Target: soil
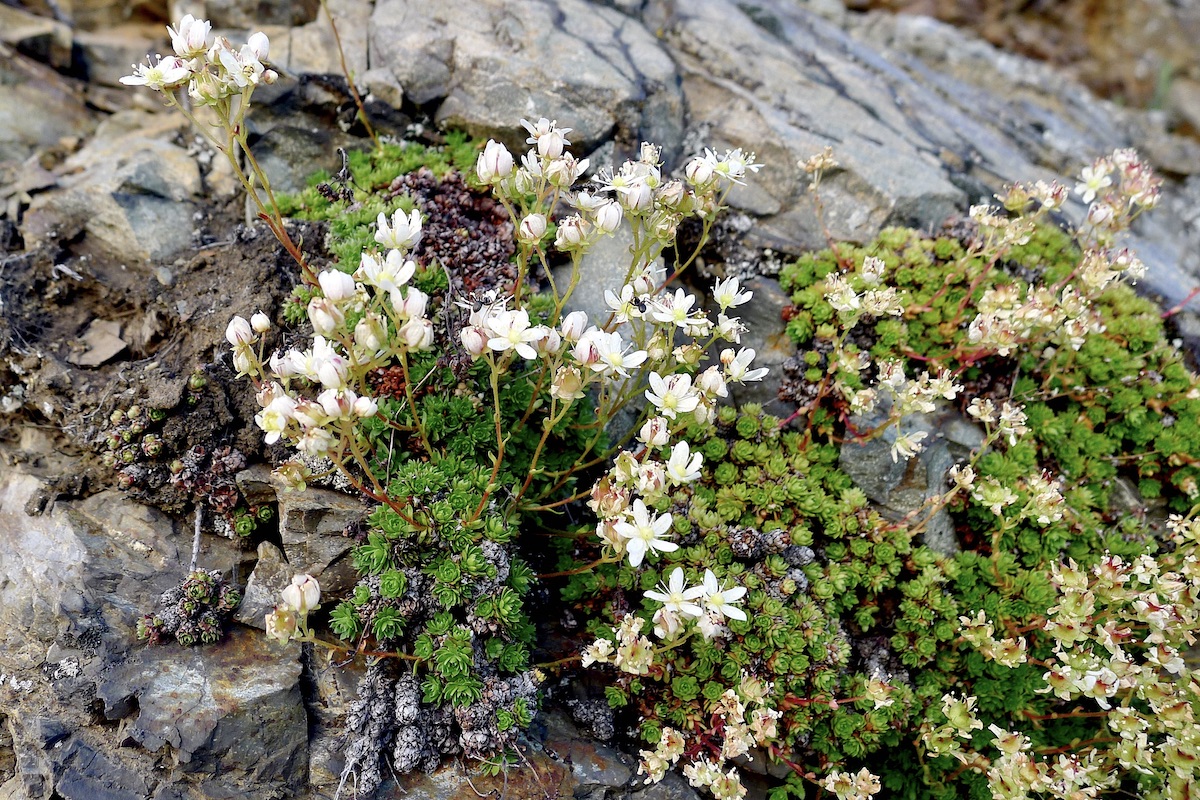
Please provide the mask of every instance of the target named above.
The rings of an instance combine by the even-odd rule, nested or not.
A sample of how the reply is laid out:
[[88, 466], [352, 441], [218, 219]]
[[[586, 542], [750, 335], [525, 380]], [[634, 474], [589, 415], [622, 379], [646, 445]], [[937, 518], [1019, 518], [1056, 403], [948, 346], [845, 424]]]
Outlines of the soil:
[[[0, 256], [0, 300], [6, 313], [0, 320], [0, 378], [7, 387], [24, 387], [24, 409], [7, 417], [0, 438], [7, 459], [24, 461], [55, 481], [61, 497], [85, 496], [113, 485], [115, 470], [101, 463], [113, 411], [137, 406], [169, 412], [153, 429], [162, 442], [161, 464], [201, 442], [211, 448], [229, 444], [250, 460], [262, 460], [264, 446], [251, 421], [257, 409], [248, 382], [235, 378], [223, 333], [232, 315], [249, 316], [260, 309], [275, 319], [298, 277], [298, 269], [265, 226], [247, 227], [235, 222], [235, 208], [209, 208], [201, 240], [213, 242], [171, 265], [152, 272], [76, 251], [73, 241], [22, 253], [19, 240], [7, 242], [10, 252]], [[323, 225], [293, 222], [291, 233], [319, 265], [325, 259]], [[168, 486], [162, 491], [137, 490], [140, 499], [169, 510], [179, 510], [184, 498]], [[45, 445], [48, 436], [55, 451], [73, 458], [61, 464]], [[70, 462], [70, 474], [56, 475], [55, 470]], [[267, 335], [268, 348], [279, 344]], [[28, 430], [39, 431], [35, 443]]]

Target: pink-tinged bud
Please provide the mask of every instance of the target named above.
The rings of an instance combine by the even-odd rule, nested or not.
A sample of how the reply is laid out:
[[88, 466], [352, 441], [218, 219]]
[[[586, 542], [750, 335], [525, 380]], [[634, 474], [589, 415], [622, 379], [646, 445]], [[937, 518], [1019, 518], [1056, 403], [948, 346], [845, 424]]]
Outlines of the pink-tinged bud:
[[460, 339], [464, 347], [472, 357], [478, 357], [488, 349], [487, 344], [489, 337], [482, 327], [475, 325], [471, 325], [460, 330]]
[[643, 270], [631, 283], [635, 295], [641, 295], [654, 294], [658, 288], [655, 278], [649, 271]]
[[268, 638], [281, 643], [288, 643], [297, 632], [298, 621], [296, 615], [290, 608], [283, 606], [275, 609], [265, 616], [265, 622], [266, 634]]
[[434, 340], [434, 334], [431, 322], [427, 319], [420, 318], [410, 320], [403, 325], [398, 332], [401, 337], [410, 350], [424, 350], [432, 347]]
[[638, 440], [650, 447], [660, 447], [666, 445], [669, 439], [669, 426], [667, 420], [662, 417], [654, 417], [647, 420], [640, 429], [638, 436]]
[[356, 286], [353, 278], [348, 274], [335, 270], [325, 270], [318, 275], [318, 281], [326, 298], [334, 303], [340, 303], [355, 296], [356, 292]]
[[573, 343], [578, 341], [585, 331], [587, 327], [588, 320], [586, 312], [580, 311], [575, 311], [568, 314], [561, 322], [561, 333], [564, 340]]
[[230, 321], [227, 326], [225, 334], [227, 340], [233, 347], [247, 346], [255, 341], [256, 337], [250, 323], [240, 316], [235, 316]]
[[378, 405], [372, 398], [366, 397], [358, 397], [353, 404], [353, 412], [356, 417], [365, 418], [374, 416], [378, 409]]
[[310, 575], [294, 575], [291, 584], [282, 591], [281, 598], [285, 604], [302, 616], [306, 615], [311, 611], [319, 608], [320, 596], [320, 587], [318, 581]]
[[573, 215], [563, 220], [559, 225], [556, 235], [555, 244], [560, 250], [570, 250], [577, 249], [586, 244], [587, 240], [587, 222], [578, 215]]
[[482, 183], [492, 183], [504, 179], [510, 175], [514, 167], [514, 160], [512, 155], [503, 144], [489, 139], [477, 160], [476, 169], [477, 176]]
[[333, 419], [339, 419], [347, 417], [352, 413], [353, 405], [358, 396], [350, 389], [340, 390], [326, 389], [318, 395], [317, 401], [327, 416]]
[[547, 228], [547, 222], [544, 215], [535, 213], [526, 216], [521, 221], [518, 232], [518, 238], [522, 241], [531, 243], [535, 243], [541, 240], [545, 233]]
[[265, 69], [260, 78], [261, 82], [268, 85], [274, 84], [278, 79], [278, 74], [275, 70], [269, 69]]
[[271, 321], [267, 315], [260, 311], [252, 315], [250, 322], [252, 329], [256, 332], [261, 334], [271, 329], [272, 325]]
[[344, 316], [334, 303], [323, 297], [315, 297], [310, 300], [307, 309], [308, 315], [316, 334], [329, 337], [344, 323]]
[[572, 350], [572, 354], [577, 361], [581, 364], [587, 366], [598, 363], [601, 357], [600, 349], [594, 340], [593, 333], [597, 335], [603, 335], [597, 329], [592, 328], [577, 342]]
[[709, 397], [727, 397], [728, 394], [726, 382], [719, 368], [714, 365], [700, 374], [696, 381], [697, 388]]
[[610, 200], [599, 205], [594, 211], [593, 219], [597, 230], [607, 234], [613, 233], [620, 227], [624, 213], [619, 203]]
[[684, 198], [686, 193], [683, 184], [679, 181], [673, 180], [660, 187], [657, 193], [657, 199], [660, 204], [668, 208], [673, 209], [677, 208]]

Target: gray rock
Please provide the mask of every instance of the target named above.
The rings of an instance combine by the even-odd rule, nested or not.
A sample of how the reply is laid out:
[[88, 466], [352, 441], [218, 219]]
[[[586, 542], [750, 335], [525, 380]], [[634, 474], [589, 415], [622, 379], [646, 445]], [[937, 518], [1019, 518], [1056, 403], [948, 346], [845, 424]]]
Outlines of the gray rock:
[[130, 264], [169, 261], [189, 247], [192, 241], [194, 201], [202, 189], [199, 168], [186, 151], [164, 140], [181, 126], [181, 120], [138, 112], [120, 112], [106, 120], [90, 143], [65, 161], [59, 171], [61, 188], [34, 196], [23, 229], [28, 244], [38, 245], [86, 231], [88, 245]]
[[131, 64], [144, 62], [149, 53], [169, 53], [169, 40], [164, 25], [126, 24], [97, 30], [77, 31], [73, 40], [82, 58], [90, 82], [113, 87], [124, 88], [119, 79], [132, 73]]
[[678, 144], [683, 128], [683, 108], [673, 63], [650, 31], [616, 10], [578, 0], [468, 0], [450, 5], [433, 0], [383, 0], [377, 3], [371, 22], [371, 69], [389, 68], [411, 101], [422, 104], [441, 99], [436, 118], [440, 124], [463, 128], [475, 134], [505, 139], [510, 146], [520, 145], [526, 137], [516, 123], [521, 118], [548, 117], [574, 129], [571, 139], [578, 152], [586, 152], [616, 131], [634, 146], [642, 139]]
[[667, 773], [662, 781], [637, 790], [630, 794], [630, 800], [699, 800], [700, 796], [680, 775], [673, 771]]
[[10, 161], [21, 162], [37, 151], [56, 144], [61, 140], [88, 135], [95, 127], [95, 115], [88, 109], [80, 87], [58, 75], [53, 69], [19, 55], [8, 45], [0, 44], [0, 162]]
[[225, 773], [233, 785], [235, 771], [244, 779], [299, 787], [307, 761], [307, 725], [300, 689], [300, 646], [273, 647], [260, 633], [237, 628], [227, 640], [215, 646], [184, 649], [174, 645], [139, 649], [127, 662], [107, 675], [97, 688], [98, 697], [103, 701], [106, 715], [121, 716], [130, 709], [130, 698], [137, 699], [137, 715], [126, 728], [127, 735], [152, 753], [169, 744], [173, 760], [195, 771]]
[[543, 747], [548, 753], [565, 762], [570, 766], [572, 776], [576, 782], [575, 795], [579, 797], [597, 790], [600, 797], [606, 796], [606, 790], [622, 789], [629, 785], [634, 773], [634, 763], [631, 757], [606, 745], [581, 738], [579, 729], [561, 713], [553, 712], [543, 715], [546, 731]]
[[72, 34], [70, 27], [58, 20], [36, 15], [15, 7], [0, 4], [0, 41], [57, 69], [69, 69], [71, 65]]
[[235, 613], [234, 618], [237, 622], [260, 629], [265, 629], [265, 616], [273, 610], [280, 601], [280, 592], [290, 583], [295, 571], [286, 561], [281, 551], [271, 543], [263, 541], [259, 544], [257, 550], [258, 559], [244, 589], [242, 602]]
[[359, 499], [336, 491], [309, 487], [306, 491], [298, 493], [280, 492], [278, 496], [280, 531], [285, 557], [296, 573], [306, 573], [322, 579], [323, 591], [334, 592], [350, 587], [326, 580], [323, 574], [333, 563], [347, 554], [354, 546], [353, 540], [341, 535], [347, 526], [361, 518], [369, 508]]

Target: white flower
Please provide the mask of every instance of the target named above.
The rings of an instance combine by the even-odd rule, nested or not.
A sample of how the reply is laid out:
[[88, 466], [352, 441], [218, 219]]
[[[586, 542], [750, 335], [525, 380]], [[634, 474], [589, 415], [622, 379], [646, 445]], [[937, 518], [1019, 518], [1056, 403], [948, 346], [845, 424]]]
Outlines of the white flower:
[[701, 476], [700, 469], [704, 459], [700, 453], [691, 453], [689, 444], [685, 441], [680, 441], [674, 445], [667, 463], [667, 475], [675, 484], [683, 484], [697, 480]]
[[434, 340], [434, 334], [432, 324], [427, 318], [413, 318], [406, 322], [398, 331], [399, 336], [403, 338], [408, 348], [415, 351], [426, 350], [432, 347]]
[[547, 222], [545, 216], [539, 213], [534, 213], [526, 216], [521, 220], [518, 231], [518, 237], [521, 241], [535, 243], [539, 241], [545, 234], [547, 227]]
[[312, 575], [294, 575], [291, 583], [281, 592], [281, 598], [287, 606], [301, 615], [305, 615], [311, 611], [319, 608], [320, 596], [320, 587], [318, 582]]
[[681, 327], [687, 327], [690, 323], [688, 316], [690, 308], [695, 304], [696, 298], [681, 288], [676, 290], [675, 294], [656, 300], [655, 309], [652, 315], [655, 320], [665, 323], [672, 323]]
[[628, 369], [634, 369], [644, 362], [647, 356], [644, 351], [636, 350], [632, 352], [626, 352], [630, 347], [624, 345], [619, 334], [615, 332], [611, 333], [597, 331], [594, 341], [599, 353], [599, 364], [591, 364], [592, 368], [609, 375], [617, 374], [629, 378]]
[[1112, 165], [1105, 159], [1099, 159], [1094, 164], [1084, 167], [1081, 173], [1082, 181], [1075, 188], [1075, 192], [1080, 195], [1084, 203], [1091, 203], [1095, 198], [1098, 192], [1112, 185], [1112, 179], [1109, 174]]
[[898, 435], [891, 449], [891, 457], [895, 463], [901, 455], [906, 461], [924, 449], [924, 447], [919, 443], [929, 435], [925, 432], [920, 431], [907, 434], [902, 434]]
[[663, 416], [676, 419], [678, 413], [690, 413], [699, 403], [700, 399], [692, 390], [690, 375], [680, 374], [668, 375], [665, 379], [656, 372], [651, 372], [649, 378], [650, 388], [645, 393], [646, 398], [660, 410]]
[[519, 355], [528, 360], [537, 359], [537, 352], [529, 343], [538, 339], [541, 334], [537, 328], [531, 328], [527, 310], [520, 309], [505, 311], [495, 317], [491, 322], [491, 326], [496, 336], [488, 340], [488, 347], [495, 351], [502, 352], [512, 349]]
[[386, 214], [382, 212], [377, 217], [377, 230], [374, 238], [380, 245], [402, 251], [406, 251], [416, 246], [421, 236], [421, 213], [415, 208], [407, 217], [402, 210], [398, 209], [393, 214], [390, 226]]
[[570, 141], [565, 138], [566, 134], [571, 132], [572, 128], [558, 128], [556, 121], [551, 121], [545, 118], [541, 118], [535, 123], [531, 123], [524, 119], [520, 120], [521, 124], [530, 134], [525, 143], [536, 145], [538, 153], [541, 157], [553, 159], [562, 155], [564, 147], [570, 145]]
[[273, 444], [278, 441], [285, 432], [289, 423], [294, 416], [296, 408], [296, 400], [285, 394], [279, 394], [264, 409], [255, 416], [254, 421], [266, 434], [265, 439], [266, 444]]
[[234, 316], [230, 321], [227, 326], [225, 334], [227, 340], [233, 347], [244, 347], [254, 342], [257, 338], [253, 330], [251, 323], [240, 316]]
[[415, 273], [417, 264], [413, 261], [406, 260], [400, 250], [390, 250], [383, 261], [366, 252], [361, 255], [360, 268], [354, 273], [354, 278], [368, 285], [393, 294], [397, 293], [400, 287], [406, 285]]
[[756, 354], [754, 349], [742, 348], [734, 355], [733, 349], [724, 349], [721, 354], [721, 361], [726, 369], [726, 377], [730, 380], [740, 383], [760, 380], [769, 372], [767, 368], [748, 369]]
[[697, 388], [709, 398], [719, 397], [723, 398], [728, 396], [728, 392], [726, 383], [720, 369], [715, 364], [706, 370], [697, 378], [696, 383]]
[[624, 323], [631, 318], [641, 318], [641, 312], [635, 302], [634, 288], [626, 283], [621, 289], [619, 295], [609, 288], [605, 290], [605, 302], [614, 315], [614, 320], [618, 323]]
[[187, 81], [191, 74], [191, 70], [186, 61], [178, 57], [171, 57], [164, 59], [159, 56], [157, 62], [146, 64], [133, 64], [134, 71], [133, 75], [121, 77], [120, 82], [130, 86], [144, 85], [153, 90], [160, 91], [176, 87]]
[[748, 618], [743, 611], [732, 604], [741, 599], [746, 593], [746, 588], [737, 586], [726, 588], [721, 588], [714, 573], [706, 568], [703, 585], [704, 593], [704, 602], [710, 614], [720, 619], [730, 618], [744, 621]]
[[614, 526], [616, 533], [626, 540], [626, 550], [629, 556], [631, 566], [639, 567], [648, 551], [671, 552], [678, 549], [678, 545], [662, 538], [670, 530], [673, 520], [672, 516], [669, 512], [658, 516], [652, 520], [648, 509], [642, 499], [636, 499], [632, 507], [632, 523], [627, 521], [617, 521]]
[[703, 613], [701, 607], [692, 601], [704, 596], [706, 590], [702, 585], [685, 589], [685, 577], [682, 568], [676, 567], [671, 574], [667, 582], [658, 584], [657, 591], [646, 591], [645, 596], [664, 604], [665, 608], [676, 613], [681, 613], [693, 617], [700, 617]]
[[308, 379], [318, 381], [326, 388], [343, 388], [348, 375], [349, 365], [345, 358], [338, 354], [331, 343], [319, 335], [314, 338], [314, 345], [309, 358], [309, 369], [305, 371]]
[[663, 417], [657, 416], [648, 419], [641, 428], [636, 439], [650, 447], [661, 447], [669, 441], [669, 426], [667, 420]]
[[353, 403], [353, 411], [354, 415], [360, 418], [367, 418], [375, 415], [378, 409], [378, 403], [369, 397], [363, 396], [357, 398]]
[[355, 296], [357, 289], [354, 279], [349, 275], [337, 270], [324, 270], [318, 276], [318, 282], [326, 298], [335, 303], [340, 303]]
[[208, 48], [208, 36], [211, 30], [211, 25], [208, 21], [196, 19], [190, 13], [181, 19], [177, 28], [167, 27], [175, 53], [186, 60], [204, 55]]
[[263, 333], [271, 329], [272, 325], [270, 318], [260, 311], [251, 316], [250, 324], [253, 330], [258, 333]]
[[514, 160], [512, 155], [504, 145], [493, 140], [489, 139], [483, 150], [478, 157], [476, 165], [476, 173], [480, 181], [484, 183], [493, 183], [509, 176], [514, 168]]
[[722, 311], [735, 307], [749, 301], [753, 296], [753, 292], [741, 292], [738, 278], [733, 277], [717, 282], [714, 287], [714, 298], [718, 303]]
[[698, 188], [706, 187], [714, 180], [715, 157], [712, 161], [704, 156], [695, 156], [685, 167], [685, 178], [692, 185]]
[[550, 184], [566, 190], [573, 185], [580, 174], [584, 173], [589, 165], [589, 159], [577, 160], [568, 152], [551, 161], [544, 171], [545, 177]]
[[249, 43], [241, 47], [239, 51], [234, 52], [226, 40], [218, 38], [218, 43], [212, 49], [216, 50], [218, 60], [226, 72], [229, 81], [241, 89], [258, 84], [263, 76], [265, 68], [261, 61], [268, 47], [267, 37], [260, 32], [253, 35]]

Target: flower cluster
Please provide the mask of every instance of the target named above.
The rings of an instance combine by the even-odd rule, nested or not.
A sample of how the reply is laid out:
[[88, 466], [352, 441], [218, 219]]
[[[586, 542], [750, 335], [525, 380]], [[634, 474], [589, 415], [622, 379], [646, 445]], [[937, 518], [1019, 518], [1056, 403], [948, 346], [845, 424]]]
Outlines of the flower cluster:
[[271, 639], [283, 643], [296, 639], [312, 639], [308, 624], [308, 614], [320, 607], [320, 587], [318, 581], [310, 575], [295, 575], [290, 584], [281, 591], [280, 603], [265, 618], [266, 635]]
[[743, 673], [739, 689], [725, 691], [711, 706], [709, 723], [710, 735], [689, 743], [682, 733], [672, 727], [664, 727], [654, 750], [642, 750], [638, 773], [646, 775], [646, 784], [660, 782], [668, 769], [686, 759], [682, 772], [693, 787], [708, 790], [716, 800], [737, 800], [747, 795], [736, 768], [727, 766], [726, 761], [744, 758], [751, 761], [750, 750], [756, 746], [765, 746], [778, 737], [777, 722], [781, 714], [766, 703], [772, 692], [771, 685]]
[[197, 19], [190, 14], [184, 16], [176, 27], [167, 27], [175, 55], [155, 56], [146, 63], [133, 65], [134, 74], [120, 78], [123, 84], [134, 86], [142, 85], [168, 95], [185, 86], [192, 101], [198, 105], [215, 107], [233, 97], [240, 97], [245, 104], [256, 85], [273, 83], [279, 76], [265, 65], [269, 51], [269, 39], [263, 32], [257, 32], [250, 36], [246, 44], [236, 48], [226, 37], [211, 37], [211, 22]]

